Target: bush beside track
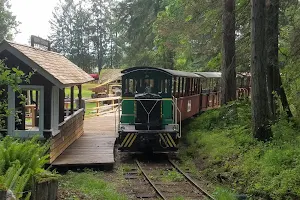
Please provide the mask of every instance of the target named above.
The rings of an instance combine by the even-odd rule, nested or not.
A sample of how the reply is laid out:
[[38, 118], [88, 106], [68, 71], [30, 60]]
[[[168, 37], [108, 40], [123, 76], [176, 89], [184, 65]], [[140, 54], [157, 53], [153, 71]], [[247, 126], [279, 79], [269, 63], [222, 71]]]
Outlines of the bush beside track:
[[[179, 152], [181, 159], [185, 161], [183, 164], [190, 168], [195, 175], [219, 185], [234, 189], [234, 193], [244, 193], [255, 199], [300, 199], [300, 183], [298, 176], [300, 173], [300, 137], [297, 124], [287, 121], [284, 116], [272, 127], [273, 133], [273, 137], [271, 141], [265, 142], [258, 141], [251, 136], [251, 117], [250, 102], [246, 101], [244, 102], [237, 102], [219, 109], [208, 111], [195, 119], [185, 127], [184, 134], [185, 139]], [[224, 193], [221, 188], [215, 193]]]

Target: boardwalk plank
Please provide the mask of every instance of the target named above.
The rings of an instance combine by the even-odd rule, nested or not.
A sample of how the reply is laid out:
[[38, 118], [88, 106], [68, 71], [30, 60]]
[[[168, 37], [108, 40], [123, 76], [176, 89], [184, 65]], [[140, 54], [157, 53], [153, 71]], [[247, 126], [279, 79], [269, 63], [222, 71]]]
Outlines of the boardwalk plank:
[[88, 118], [84, 119], [84, 134], [66, 149], [52, 164], [55, 165], [73, 165], [96, 164], [114, 164], [114, 145], [116, 137], [115, 132], [115, 117], [113, 113], [105, 115]]

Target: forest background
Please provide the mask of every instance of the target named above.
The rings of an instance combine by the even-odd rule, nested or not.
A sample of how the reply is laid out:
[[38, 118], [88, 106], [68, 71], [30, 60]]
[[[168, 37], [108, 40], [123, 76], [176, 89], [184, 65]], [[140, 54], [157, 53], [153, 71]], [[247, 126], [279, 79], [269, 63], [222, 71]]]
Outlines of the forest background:
[[[132, 66], [149, 66], [191, 71], [221, 71], [222, 61], [222, 22], [223, 8], [222, 1], [216, 0], [126, 0], [119, 1], [103, 0], [76, 1], [72, 0], [61, 0], [53, 12], [53, 18], [50, 23], [52, 31], [49, 37], [54, 50], [63, 54], [84, 70], [90, 73], [105, 68], [124, 68]], [[293, 114], [297, 117], [300, 104], [297, 100], [299, 96], [298, 92], [300, 72], [300, 8], [298, 0], [279, 1], [279, 42], [278, 46], [279, 58], [279, 67], [283, 82]], [[235, 46], [236, 72], [249, 72], [251, 63], [251, 0], [235, 0]]]

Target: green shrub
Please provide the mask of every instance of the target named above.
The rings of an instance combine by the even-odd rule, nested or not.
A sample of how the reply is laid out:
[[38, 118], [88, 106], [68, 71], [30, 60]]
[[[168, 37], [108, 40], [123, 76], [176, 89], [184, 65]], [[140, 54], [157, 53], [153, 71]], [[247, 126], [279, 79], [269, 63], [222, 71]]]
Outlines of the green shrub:
[[221, 183], [235, 189], [237, 193], [246, 193], [255, 199], [259, 198], [282, 199], [296, 199], [300, 198], [300, 182], [298, 178], [300, 171], [300, 137], [296, 124], [292, 123], [293, 120], [288, 121], [283, 117], [274, 125], [272, 126], [273, 136], [272, 140], [268, 142], [260, 142], [253, 138], [251, 132], [251, 115], [249, 102], [237, 102], [219, 109], [207, 111], [193, 121], [185, 128], [186, 134], [185, 138], [187, 146], [183, 148], [179, 154], [183, 160], [193, 161], [195, 167], [201, 163], [201, 175], [214, 182], [218, 185]]
[[228, 190], [229, 189], [220, 188], [222, 187], [217, 187], [214, 192], [213, 194], [215, 198], [215, 199], [220, 200], [236, 200], [236, 199], [235, 195], [236, 196], [233, 192]]
[[9, 167], [11, 167], [17, 160], [22, 165], [24, 165], [22, 173], [29, 169], [35, 173], [39, 171], [48, 161], [49, 154], [46, 154], [49, 148], [49, 145], [38, 142], [38, 138], [34, 138], [30, 140], [27, 140], [22, 142], [11, 137], [5, 137], [0, 143], [0, 174], [7, 171]]

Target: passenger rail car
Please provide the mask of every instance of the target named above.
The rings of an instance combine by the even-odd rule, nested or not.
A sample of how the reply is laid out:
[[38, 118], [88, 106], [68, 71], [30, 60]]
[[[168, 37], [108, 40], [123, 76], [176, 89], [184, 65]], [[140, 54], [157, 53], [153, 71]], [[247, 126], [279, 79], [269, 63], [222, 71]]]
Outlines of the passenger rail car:
[[159, 68], [147, 67], [133, 67], [122, 71], [122, 99], [121, 104], [118, 110], [119, 115], [118, 134], [117, 143], [118, 141], [120, 151], [141, 152], [147, 151], [158, 152], [165, 152], [176, 151], [178, 142], [181, 136], [181, 123], [182, 121], [208, 109], [220, 107], [220, 84], [221, 72], [197, 72], [193, 73]]

